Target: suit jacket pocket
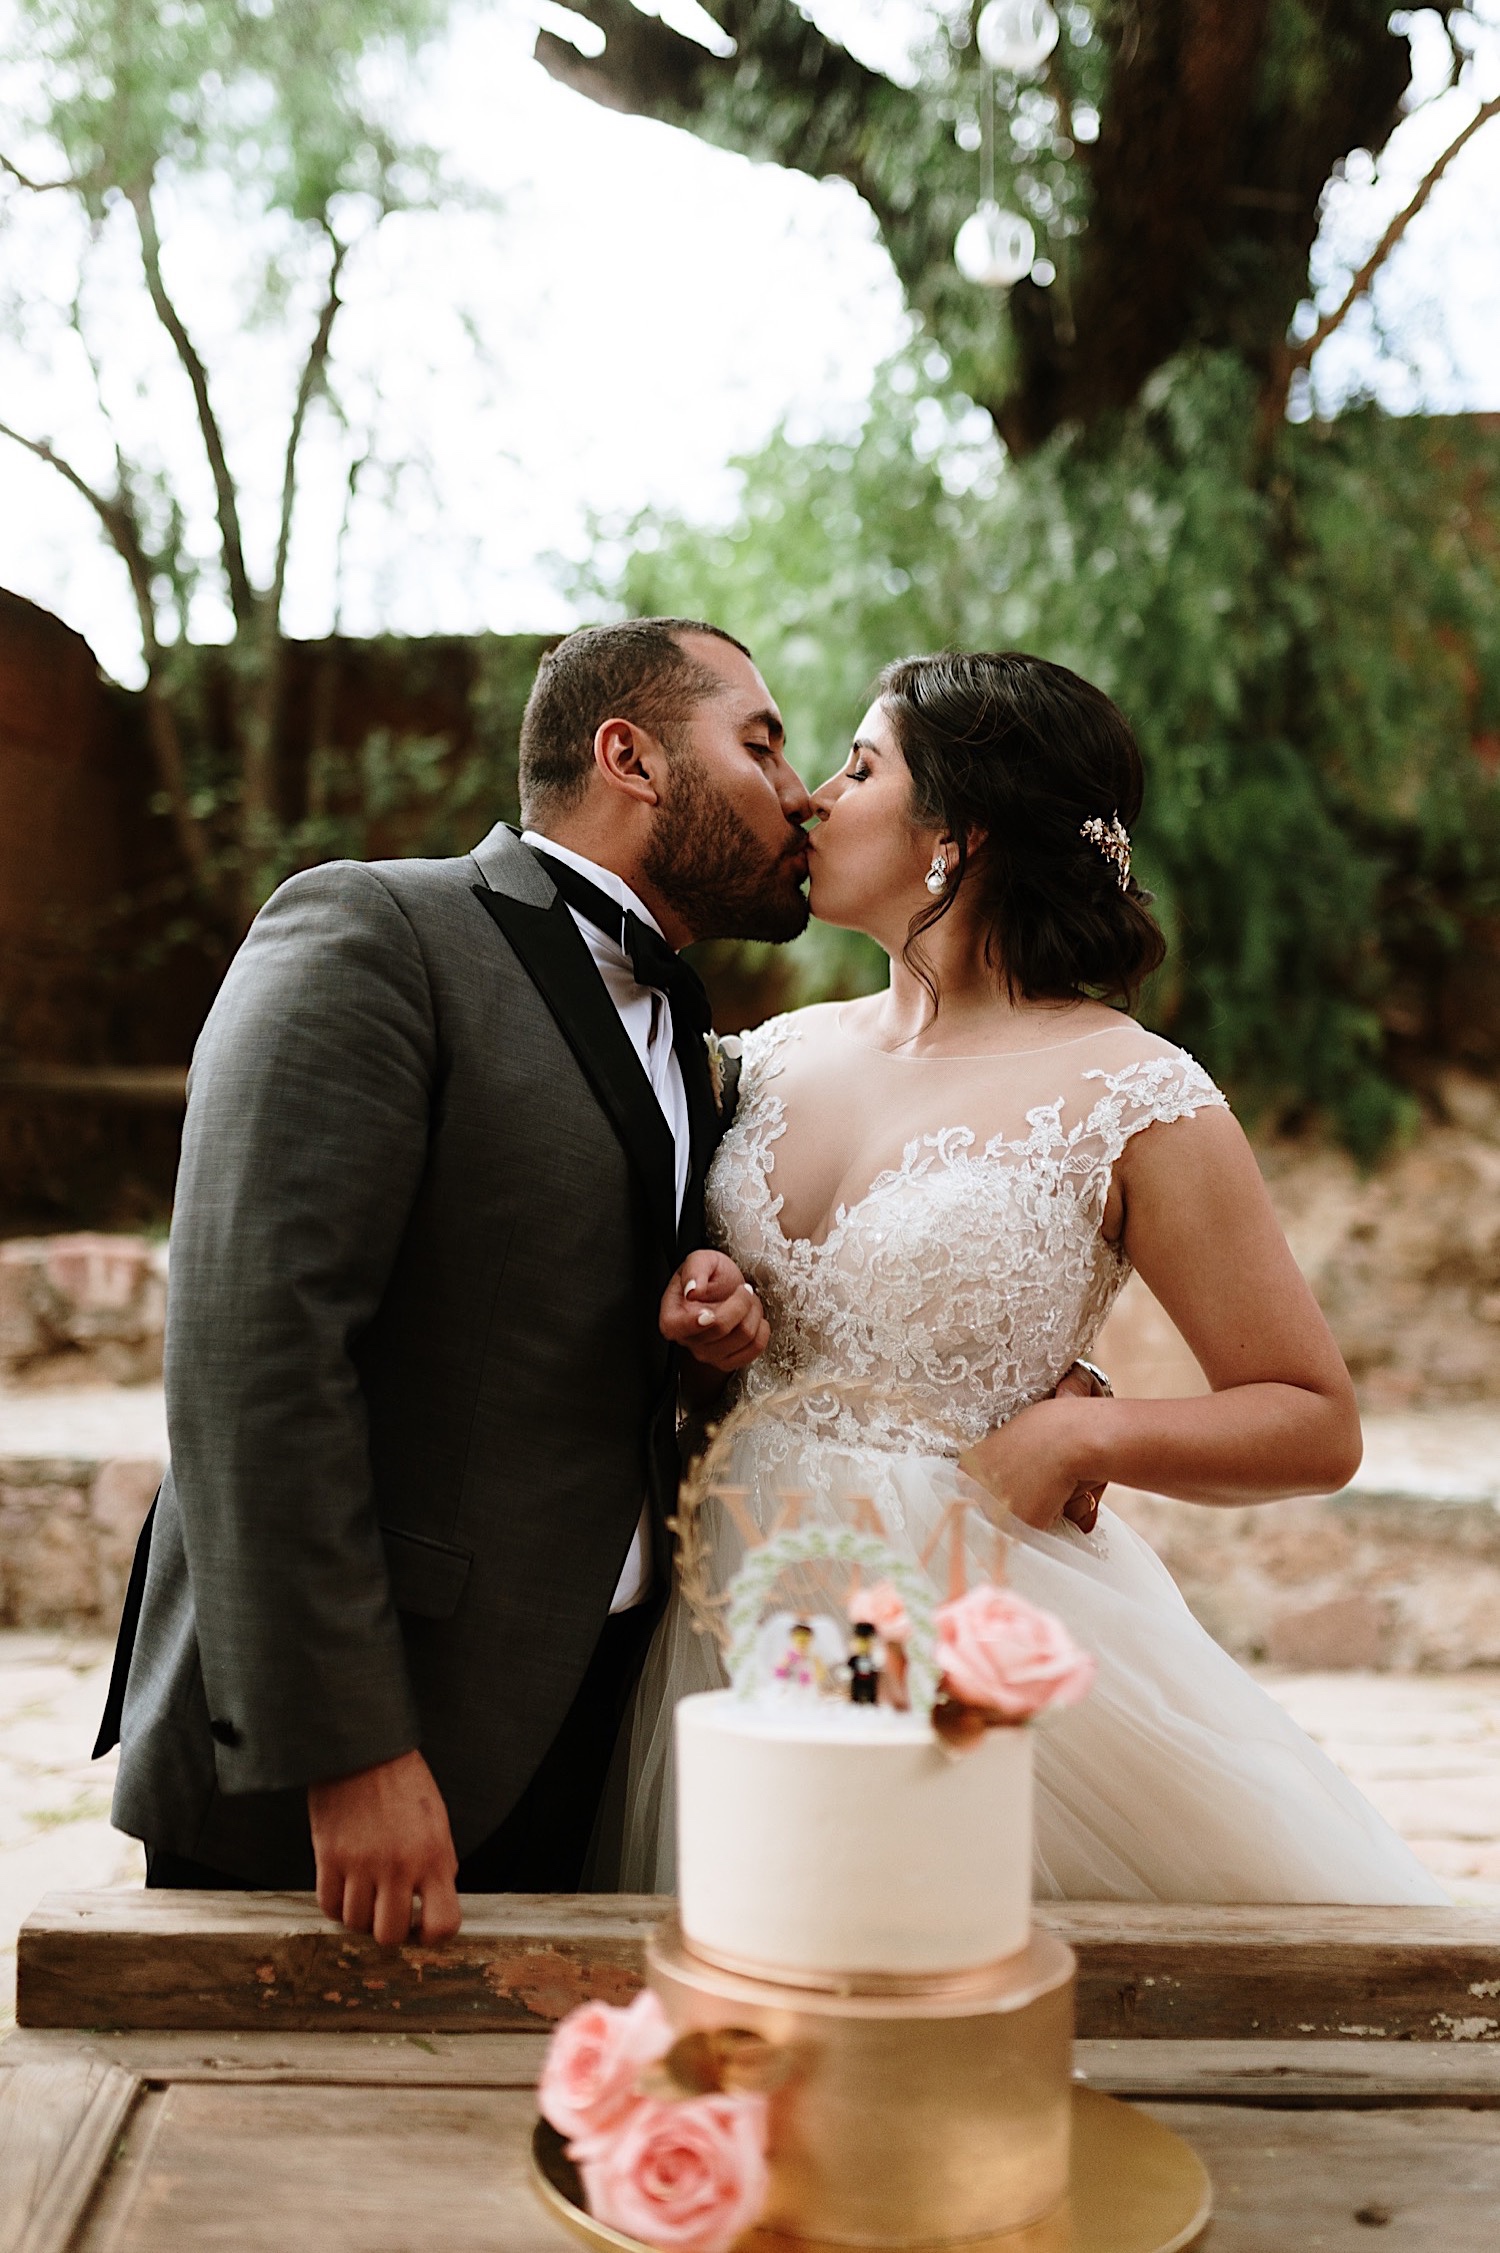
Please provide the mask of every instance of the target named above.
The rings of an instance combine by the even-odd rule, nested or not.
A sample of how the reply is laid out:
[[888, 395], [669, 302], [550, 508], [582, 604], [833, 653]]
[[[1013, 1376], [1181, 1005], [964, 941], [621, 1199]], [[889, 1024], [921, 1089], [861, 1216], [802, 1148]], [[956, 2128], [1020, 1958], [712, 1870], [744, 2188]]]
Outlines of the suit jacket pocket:
[[457, 1608], [472, 1562], [472, 1551], [400, 1529], [383, 1525], [382, 1532], [393, 1599], [397, 1610], [432, 1619], [449, 1619]]

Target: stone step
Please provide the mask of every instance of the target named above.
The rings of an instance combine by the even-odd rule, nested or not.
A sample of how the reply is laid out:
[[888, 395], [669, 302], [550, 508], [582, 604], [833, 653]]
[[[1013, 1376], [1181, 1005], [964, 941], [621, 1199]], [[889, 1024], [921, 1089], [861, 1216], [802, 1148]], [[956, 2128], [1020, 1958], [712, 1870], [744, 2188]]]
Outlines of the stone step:
[[133, 1236], [84, 1232], [43, 1238], [17, 1238], [0, 1243], [0, 1379], [24, 1374], [34, 1381], [139, 1383], [160, 1377], [166, 1305], [167, 1244]]
[[86, 1386], [38, 1391], [0, 1390], [0, 1624], [12, 1627], [112, 1630], [119, 1615], [136, 1538], [156, 1491], [167, 1455], [165, 1403], [160, 1386]]
[[[1500, 1663], [1500, 1412], [1476, 1409], [1366, 1420], [1366, 1457], [1356, 1483], [1342, 1495], [1236, 1509], [1209, 1508], [1116, 1489], [1109, 1502], [1156, 1547], [1204, 1624], [1239, 1658], [1301, 1669], [1356, 1668], [1453, 1670]], [[167, 1458], [165, 1409], [159, 1387], [91, 1388], [33, 1392], [0, 1389], [0, 1626], [110, 1630], [118, 1616], [134, 1542]]]
[[[1197, 1615], [1236, 1657], [1294, 1668], [1456, 1669], [1500, 1664], [1500, 1407], [1479, 1404], [1369, 1416], [1362, 1469], [1344, 1495], [1238, 1509], [1209, 1508], [1116, 1490], [1109, 1500], [1160, 1552]], [[156, 1490], [167, 1451], [165, 1407], [160, 1385], [60, 1382], [99, 1365], [87, 1338], [121, 1349], [161, 1313], [151, 1277], [159, 1275], [161, 1250], [140, 1239], [43, 1239], [0, 1247], [0, 1346], [44, 1334], [19, 1320], [16, 1293], [75, 1341], [26, 1357], [22, 1381], [0, 1379], [0, 1626], [111, 1630], [118, 1615], [136, 1534]], [[1155, 1398], [1203, 1391], [1203, 1378], [1161, 1310], [1135, 1279], [1101, 1338], [1097, 1353], [1123, 1393]]]

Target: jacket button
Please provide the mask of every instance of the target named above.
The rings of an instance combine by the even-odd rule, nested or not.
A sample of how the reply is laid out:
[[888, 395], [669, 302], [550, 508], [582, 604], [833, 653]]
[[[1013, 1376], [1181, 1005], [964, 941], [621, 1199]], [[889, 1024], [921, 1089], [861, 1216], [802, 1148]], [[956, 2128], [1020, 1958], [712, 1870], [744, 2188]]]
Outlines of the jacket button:
[[210, 1733], [218, 1743], [227, 1747], [236, 1747], [241, 1741], [241, 1733], [231, 1721], [213, 1718], [210, 1722]]

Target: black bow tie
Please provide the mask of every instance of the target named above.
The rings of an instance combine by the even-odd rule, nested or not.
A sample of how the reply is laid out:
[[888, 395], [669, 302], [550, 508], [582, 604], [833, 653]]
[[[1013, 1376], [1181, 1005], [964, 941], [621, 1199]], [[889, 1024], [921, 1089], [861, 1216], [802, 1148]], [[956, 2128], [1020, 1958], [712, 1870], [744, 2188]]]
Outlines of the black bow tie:
[[699, 1039], [711, 1029], [712, 1013], [708, 994], [699, 976], [649, 924], [621, 905], [576, 869], [547, 853], [538, 851], [537, 856], [563, 899], [574, 910], [624, 949], [639, 985], [665, 992], [672, 1015], [675, 1039], [680, 1043], [691, 1036]]

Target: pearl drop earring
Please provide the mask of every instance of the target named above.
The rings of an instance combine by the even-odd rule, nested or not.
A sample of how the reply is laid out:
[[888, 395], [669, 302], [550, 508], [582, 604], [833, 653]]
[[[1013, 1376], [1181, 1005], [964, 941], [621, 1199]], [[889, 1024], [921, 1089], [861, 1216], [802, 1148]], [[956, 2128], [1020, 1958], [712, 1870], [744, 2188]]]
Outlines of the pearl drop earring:
[[944, 856], [940, 852], [935, 854], [933, 861], [924, 879], [925, 888], [934, 896], [941, 894], [946, 888], [948, 881], [948, 871]]

